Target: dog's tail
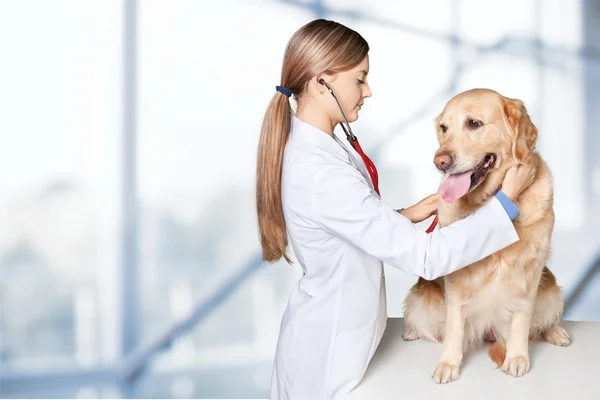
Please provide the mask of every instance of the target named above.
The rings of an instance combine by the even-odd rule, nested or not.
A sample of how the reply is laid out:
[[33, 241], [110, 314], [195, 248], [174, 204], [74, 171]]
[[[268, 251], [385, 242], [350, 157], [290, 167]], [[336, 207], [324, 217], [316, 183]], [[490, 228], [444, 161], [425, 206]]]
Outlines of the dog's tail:
[[506, 357], [506, 345], [497, 341], [491, 345], [489, 349], [488, 354], [492, 361], [496, 363], [497, 367], [501, 367]]

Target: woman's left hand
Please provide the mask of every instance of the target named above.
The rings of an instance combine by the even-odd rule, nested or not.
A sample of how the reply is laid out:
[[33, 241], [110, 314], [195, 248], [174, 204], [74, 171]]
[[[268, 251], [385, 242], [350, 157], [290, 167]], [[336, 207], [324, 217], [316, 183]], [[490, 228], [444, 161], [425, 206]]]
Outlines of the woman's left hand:
[[439, 196], [437, 193], [429, 196], [412, 206], [404, 209], [400, 211], [400, 215], [401, 214], [410, 220], [414, 223], [418, 223], [423, 221], [427, 219], [433, 215], [437, 214], [438, 206], [438, 200]]

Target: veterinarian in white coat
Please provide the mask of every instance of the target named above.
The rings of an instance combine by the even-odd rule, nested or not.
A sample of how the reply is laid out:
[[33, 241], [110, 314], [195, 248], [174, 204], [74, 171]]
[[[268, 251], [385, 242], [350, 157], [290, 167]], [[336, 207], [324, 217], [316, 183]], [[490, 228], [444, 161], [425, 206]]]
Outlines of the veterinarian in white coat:
[[[428, 234], [414, 224], [430, 217], [437, 209], [437, 195], [432, 195], [410, 208], [397, 212], [387, 205], [378, 194], [376, 171], [368, 170], [370, 159], [360, 163], [333, 133], [334, 127], [343, 121], [340, 108], [349, 122], [355, 121], [365, 98], [372, 96], [366, 80], [369, 67], [368, 45], [358, 33], [332, 21], [316, 20], [302, 27], [291, 39], [284, 57], [281, 83], [269, 105], [262, 128], [257, 163], [257, 211], [264, 260], [274, 262], [287, 257], [288, 235], [303, 275], [292, 290], [282, 322], [274, 361], [270, 399], [342, 399], [360, 382], [384, 332], [387, 318], [383, 261], [409, 274], [430, 279], [445, 275], [481, 259], [517, 241], [518, 237], [511, 220], [518, 213], [511, 201], [532, 181], [532, 171], [514, 168], [507, 176], [500, 193], [474, 214], [449, 226]], [[288, 100], [291, 95], [298, 101], [297, 114], [292, 114]]]

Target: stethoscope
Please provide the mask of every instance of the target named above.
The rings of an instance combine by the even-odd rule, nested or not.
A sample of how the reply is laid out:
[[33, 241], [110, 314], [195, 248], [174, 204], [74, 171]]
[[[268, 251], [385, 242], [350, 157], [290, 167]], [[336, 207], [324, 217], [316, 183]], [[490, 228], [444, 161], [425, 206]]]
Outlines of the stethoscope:
[[[347, 130], [343, 123], [340, 124], [342, 127], [350, 144], [357, 152], [361, 157], [367, 169], [373, 183], [374, 188], [377, 193], [380, 194], [378, 184], [378, 172], [374, 164], [369, 157], [365, 154], [360, 145], [357, 138], [353, 133], [341, 106], [331, 87], [321, 78], [318, 82], [326, 87], [336, 101], [342, 115], [344, 121], [347, 126]], [[431, 233], [435, 228], [438, 222], [438, 216], [436, 215], [432, 223], [426, 231], [426, 233]]]
[[365, 154], [360, 145], [357, 138], [353, 133], [348, 121], [338, 100], [330, 86], [321, 78], [318, 82], [326, 87], [331, 94], [335, 100], [339, 108], [342, 115], [344, 121], [347, 126], [347, 130], [343, 123], [340, 124], [342, 127], [350, 144], [360, 156], [364, 163], [371, 178], [375, 191], [380, 195], [378, 184], [378, 172], [374, 164], [370, 158]]

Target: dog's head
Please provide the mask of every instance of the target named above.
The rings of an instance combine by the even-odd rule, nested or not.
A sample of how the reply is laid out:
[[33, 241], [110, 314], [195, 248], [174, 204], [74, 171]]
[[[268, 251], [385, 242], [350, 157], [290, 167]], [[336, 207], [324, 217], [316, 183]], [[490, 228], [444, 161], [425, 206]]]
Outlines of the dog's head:
[[445, 181], [440, 187], [440, 193], [446, 202], [451, 203], [464, 196], [478, 193], [484, 197], [496, 191], [500, 186], [507, 170], [515, 163], [527, 163], [533, 153], [537, 135], [537, 128], [533, 125], [522, 101], [505, 97], [492, 90], [486, 89], [474, 89], [459, 94], [449, 101], [442, 112], [436, 119], [437, 136], [440, 145], [434, 157], [435, 166], [445, 174]]

